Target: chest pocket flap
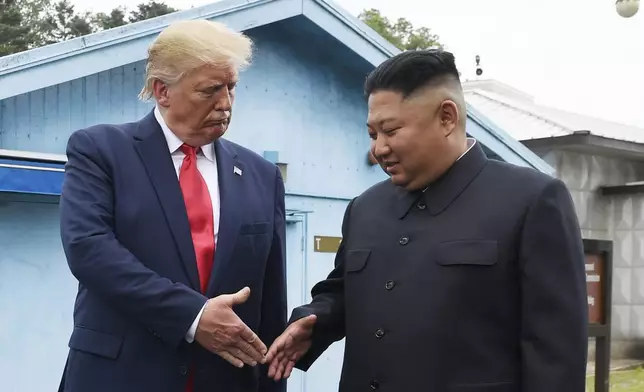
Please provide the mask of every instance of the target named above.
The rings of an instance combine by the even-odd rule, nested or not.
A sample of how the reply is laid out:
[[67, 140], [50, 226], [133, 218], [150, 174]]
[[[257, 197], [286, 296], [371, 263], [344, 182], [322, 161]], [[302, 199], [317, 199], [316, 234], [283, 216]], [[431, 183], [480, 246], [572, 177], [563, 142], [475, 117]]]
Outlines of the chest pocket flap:
[[371, 251], [367, 249], [357, 249], [353, 250], [347, 250], [345, 254], [345, 270], [347, 273], [354, 272], [359, 272], [364, 269], [366, 265], [370, 255]]
[[270, 231], [272, 227], [270, 222], [260, 222], [256, 223], [251, 223], [243, 224], [240, 228], [239, 233], [243, 235], [264, 234]]
[[71, 335], [68, 346], [73, 349], [96, 355], [110, 359], [117, 359], [121, 350], [123, 339], [122, 337], [90, 329], [80, 326], [75, 326]]
[[494, 240], [456, 240], [446, 242], [438, 243], [435, 247], [434, 257], [437, 263], [444, 266], [462, 265], [485, 266], [491, 266], [496, 264], [498, 260], [498, 243]]

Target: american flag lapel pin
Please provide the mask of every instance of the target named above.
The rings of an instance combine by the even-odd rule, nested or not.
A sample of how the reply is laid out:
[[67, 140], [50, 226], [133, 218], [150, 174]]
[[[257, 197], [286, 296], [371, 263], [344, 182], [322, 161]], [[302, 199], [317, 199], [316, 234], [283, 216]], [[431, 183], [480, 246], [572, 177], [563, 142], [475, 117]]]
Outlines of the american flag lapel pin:
[[241, 176], [242, 176], [242, 170], [236, 166], [234, 166], [233, 170], [234, 174]]

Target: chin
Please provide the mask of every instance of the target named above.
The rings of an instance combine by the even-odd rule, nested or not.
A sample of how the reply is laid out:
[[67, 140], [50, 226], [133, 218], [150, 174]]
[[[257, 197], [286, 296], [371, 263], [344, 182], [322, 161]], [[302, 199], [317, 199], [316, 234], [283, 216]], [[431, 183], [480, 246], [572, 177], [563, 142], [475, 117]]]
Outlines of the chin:
[[390, 178], [393, 184], [401, 187], [405, 187], [409, 184], [408, 183], [407, 179], [403, 176], [399, 174], [392, 174], [394, 175], [389, 174]]
[[206, 134], [208, 139], [212, 142], [218, 139], [223, 136], [226, 132], [227, 130], [227, 126], [212, 126], [214, 127], [210, 127], [206, 128]]

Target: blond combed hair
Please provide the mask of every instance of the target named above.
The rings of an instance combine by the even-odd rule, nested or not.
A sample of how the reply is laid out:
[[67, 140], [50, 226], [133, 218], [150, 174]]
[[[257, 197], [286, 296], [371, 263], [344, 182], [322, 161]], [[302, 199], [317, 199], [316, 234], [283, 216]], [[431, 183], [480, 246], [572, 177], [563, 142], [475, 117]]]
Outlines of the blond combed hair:
[[170, 86], [180, 80], [183, 75], [203, 65], [220, 66], [233, 66], [240, 70], [250, 64], [252, 52], [252, 40], [242, 33], [235, 31], [221, 23], [205, 20], [187, 20], [171, 24], [159, 34], [148, 50], [148, 55], [146, 64], [145, 83], [139, 95], [140, 100], [149, 100], [154, 96], [153, 89], [154, 80], [158, 80]]

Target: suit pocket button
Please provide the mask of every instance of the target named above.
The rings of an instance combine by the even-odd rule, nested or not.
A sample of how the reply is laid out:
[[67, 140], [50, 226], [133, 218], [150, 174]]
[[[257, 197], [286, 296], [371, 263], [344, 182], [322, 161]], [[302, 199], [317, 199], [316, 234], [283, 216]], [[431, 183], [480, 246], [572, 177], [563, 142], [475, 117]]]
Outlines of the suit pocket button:
[[182, 375], [187, 375], [187, 366], [185, 365], [181, 365], [179, 368], [179, 373]]

